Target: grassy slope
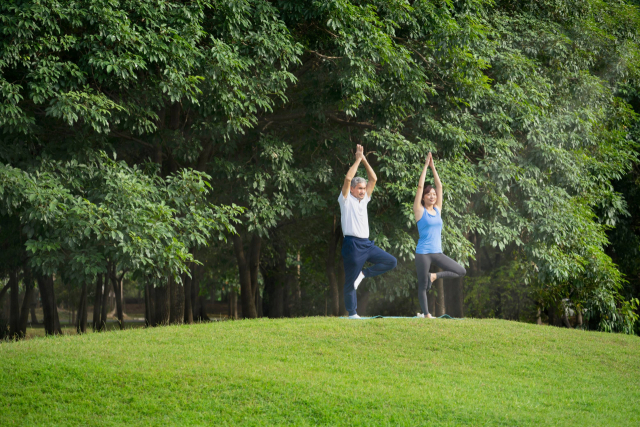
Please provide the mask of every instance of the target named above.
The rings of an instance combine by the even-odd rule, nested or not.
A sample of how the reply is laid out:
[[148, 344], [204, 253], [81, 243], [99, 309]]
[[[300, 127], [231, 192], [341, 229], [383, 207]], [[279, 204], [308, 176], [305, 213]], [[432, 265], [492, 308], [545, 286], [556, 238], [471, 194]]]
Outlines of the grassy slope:
[[640, 425], [640, 341], [637, 337], [570, 330], [495, 320], [432, 321], [421, 319], [393, 319], [358, 321], [326, 318], [307, 318], [291, 320], [262, 320], [212, 323], [201, 325], [132, 330], [0, 344], [0, 425], [280, 425], [284, 424], [367, 425]]

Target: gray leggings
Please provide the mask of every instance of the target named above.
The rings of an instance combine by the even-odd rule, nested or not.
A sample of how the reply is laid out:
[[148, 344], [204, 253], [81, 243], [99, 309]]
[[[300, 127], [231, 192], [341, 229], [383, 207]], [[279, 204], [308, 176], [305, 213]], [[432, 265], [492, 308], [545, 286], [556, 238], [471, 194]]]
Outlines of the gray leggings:
[[435, 274], [437, 278], [452, 277], [457, 278], [465, 276], [466, 272], [465, 268], [460, 265], [452, 259], [441, 253], [433, 253], [431, 254], [416, 254], [415, 257], [418, 280], [418, 296], [422, 311], [425, 315], [429, 313], [427, 301], [427, 292], [431, 287], [431, 283], [429, 271], [432, 263], [444, 270]]

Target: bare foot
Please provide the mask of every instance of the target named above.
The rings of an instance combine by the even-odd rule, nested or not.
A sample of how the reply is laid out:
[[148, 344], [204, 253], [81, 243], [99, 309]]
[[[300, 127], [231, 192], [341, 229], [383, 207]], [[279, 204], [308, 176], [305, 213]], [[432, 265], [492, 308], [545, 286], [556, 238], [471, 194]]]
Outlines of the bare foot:
[[430, 314], [428, 314], [424, 316], [426, 317], [424, 318], [435, 319], [435, 317]]
[[430, 273], [430, 279], [432, 283], [436, 281], [437, 280], [437, 276], [436, 273]]

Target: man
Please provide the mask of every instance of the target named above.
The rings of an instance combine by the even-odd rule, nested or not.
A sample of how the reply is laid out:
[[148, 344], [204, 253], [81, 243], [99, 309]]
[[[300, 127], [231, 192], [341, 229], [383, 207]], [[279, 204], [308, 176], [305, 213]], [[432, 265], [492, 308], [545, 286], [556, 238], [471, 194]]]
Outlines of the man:
[[[345, 306], [350, 319], [360, 319], [356, 312], [357, 306], [356, 290], [364, 278], [379, 275], [393, 269], [397, 264], [397, 259], [376, 246], [373, 241], [368, 240], [369, 234], [367, 207], [377, 180], [376, 175], [364, 156], [362, 145], [357, 145], [355, 162], [346, 175], [341, 193], [338, 200], [341, 212], [341, 221], [344, 237], [342, 252], [345, 274], [344, 294]], [[354, 178], [361, 161], [367, 170], [368, 182], [360, 177]], [[366, 261], [373, 263], [375, 265], [363, 270]]]

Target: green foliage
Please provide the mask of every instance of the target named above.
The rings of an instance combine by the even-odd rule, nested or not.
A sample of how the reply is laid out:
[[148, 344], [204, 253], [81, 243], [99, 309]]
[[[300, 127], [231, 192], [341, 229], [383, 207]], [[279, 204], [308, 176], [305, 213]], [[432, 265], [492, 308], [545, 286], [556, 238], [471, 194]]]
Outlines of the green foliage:
[[299, 47], [291, 41], [273, 6], [264, 0], [223, 2], [127, 1], [116, 3], [100, 0], [87, 0], [71, 4], [50, 1], [28, 2], [8, 1], [0, 6], [3, 39], [0, 43], [0, 83], [2, 97], [0, 105], [0, 123], [5, 133], [15, 133], [47, 138], [49, 118], [60, 119], [69, 125], [79, 123], [97, 132], [107, 133], [120, 128], [128, 133], [140, 135], [158, 130], [158, 109], [167, 103], [184, 102], [194, 115], [194, 129], [223, 134], [240, 131], [248, 125], [255, 124], [257, 110], [272, 108], [274, 96], [282, 98], [285, 85], [294, 78], [285, 68], [296, 61]]
[[487, 317], [530, 322], [535, 321], [536, 313], [536, 308], [530, 299], [532, 287], [523, 280], [524, 266], [516, 262], [512, 262], [504, 266], [495, 269], [486, 275], [465, 278], [465, 316], [479, 318]]
[[585, 318], [592, 328], [602, 331], [609, 332], [620, 332], [628, 334], [634, 334], [636, 325], [638, 321], [638, 311], [639, 305], [637, 297], [629, 300], [624, 300], [615, 293], [600, 289], [596, 289], [593, 296], [587, 300], [585, 314]]
[[[270, 238], [277, 231], [306, 254], [329, 241], [329, 220], [337, 214], [336, 198], [356, 143], [363, 143], [379, 179], [369, 212], [372, 234], [378, 244], [403, 260], [412, 260], [417, 234], [412, 221], [411, 204], [420, 168], [428, 151], [433, 151], [445, 189], [443, 242], [445, 252], [466, 265], [476, 254], [468, 236], [480, 235], [481, 243], [517, 259], [529, 298], [542, 307], [566, 298], [591, 314], [589, 327], [628, 332], [635, 320], [620, 271], [605, 251], [609, 232], [632, 208], [612, 184], [626, 176], [638, 159], [637, 106], [634, 101], [640, 75], [640, 13], [636, 4], [595, 0], [415, 2], [380, 1], [250, 0], [193, 2], [84, 0], [72, 3], [12, 0], [0, 4], [0, 159], [7, 182], [2, 193], [4, 210], [21, 215], [37, 265], [50, 273], [64, 265], [81, 274], [95, 274], [105, 258], [146, 274], [180, 273], [192, 258], [187, 249], [226, 233], [237, 209], [206, 206], [204, 200], [245, 207], [242, 231]], [[407, 268], [393, 284], [380, 277], [373, 283], [391, 298], [411, 293], [412, 274]], [[99, 150], [114, 152], [130, 166], [83, 159]], [[325, 260], [309, 255], [305, 267], [316, 280]], [[212, 176], [210, 192], [194, 168]], [[156, 175], [147, 171], [149, 157], [157, 163]]]
[[44, 274], [53, 274], [62, 270], [78, 284], [92, 280], [96, 274], [106, 272], [106, 262], [116, 263], [123, 269], [160, 279], [170, 274], [180, 281], [180, 275], [188, 271], [188, 264], [194, 260], [189, 248], [206, 245], [212, 238], [224, 240], [227, 233], [233, 232], [232, 222], [242, 210], [236, 207], [218, 207], [205, 202], [209, 187], [206, 174], [186, 169], [164, 179], [157, 176], [154, 168], [141, 168], [112, 160], [103, 153], [86, 163], [50, 161], [43, 162], [40, 168], [31, 174], [1, 164], [0, 169], [3, 184], [0, 188], [6, 212], [18, 214], [27, 240], [25, 244], [33, 266]]
[[[314, 98], [292, 98], [291, 104], [312, 111], [323, 111], [327, 119], [349, 126], [348, 141], [362, 141], [375, 156], [374, 167], [382, 173], [369, 210], [376, 243], [403, 258], [411, 258], [415, 245], [411, 204], [420, 167], [428, 151], [434, 151], [445, 188], [443, 250], [463, 263], [474, 254], [466, 233], [480, 233], [484, 244], [502, 251], [515, 245], [532, 301], [545, 306], [560, 298], [570, 298], [579, 307], [593, 298], [617, 298], [623, 280], [604, 250], [608, 242], [606, 231], [628, 208], [610, 184], [628, 172], [637, 158], [638, 146], [628, 129], [637, 120], [631, 106], [616, 96], [618, 86], [638, 79], [640, 16], [636, 7], [598, 2], [561, 3], [499, 3], [494, 9], [481, 2], [445, 3], [339, 2], [307, 3], [299, 7], [283, 1], [284, 20], [296, 31], [322, 75], [303, 75], [299, 85], [308, 84]], [[348, 138], [338, 128], [323, 126], [323, 131], [338, 147]], [[328, 157], [336, 156], [334, 145], [329, 145]], [[339, 188], [339, 175], [333, 184]]]

